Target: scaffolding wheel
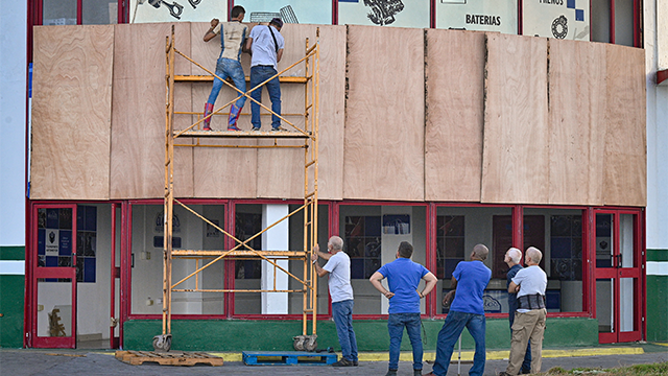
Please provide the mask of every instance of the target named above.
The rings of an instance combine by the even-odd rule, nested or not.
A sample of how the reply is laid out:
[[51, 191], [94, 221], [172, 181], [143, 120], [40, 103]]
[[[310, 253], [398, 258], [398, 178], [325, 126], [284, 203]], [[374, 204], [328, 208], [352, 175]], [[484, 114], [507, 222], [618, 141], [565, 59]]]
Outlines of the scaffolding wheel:
[[299, 351], [305, 351], [305, 349], [304, 345], [306, 341], [308, 336], [301, 335], [293, 337], [293, 346], [294, 350]]
[[306, 351], [311, 352], [315, 351], [317, 348], [317, 335], [313, 334], [315, 335], [307, 336], [306, 337], [303, 346]]
[[165, 334], [163, 335], [158, 335], [154, 336], [153, 341], [153, 347], [155, 351], [163, 351], [167, 352], [170, 350], [171, 346], [171, 334]]

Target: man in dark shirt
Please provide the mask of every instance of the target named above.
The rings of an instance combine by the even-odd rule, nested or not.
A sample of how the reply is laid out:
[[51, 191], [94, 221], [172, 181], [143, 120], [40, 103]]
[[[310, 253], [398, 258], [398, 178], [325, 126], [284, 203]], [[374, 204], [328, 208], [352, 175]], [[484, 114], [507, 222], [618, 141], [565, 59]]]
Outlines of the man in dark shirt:
[[[509, 248], [504, 257], [504, 261], [510, 268], [507, 274], [507, 289], [518, 271], [522, 269], [520, 262], [522, 258], [522, 251], [514, 247]], [[508, 293], [509, 321], [511, 329], [511, 336], [512, 334], [512, 326], [514, 322], [515, 314], [518, 307], [516, 293]], [[526, 352], [520, 373], [523, 374], [531, 374], [531, 358], [530, 341], [527, 346]]]

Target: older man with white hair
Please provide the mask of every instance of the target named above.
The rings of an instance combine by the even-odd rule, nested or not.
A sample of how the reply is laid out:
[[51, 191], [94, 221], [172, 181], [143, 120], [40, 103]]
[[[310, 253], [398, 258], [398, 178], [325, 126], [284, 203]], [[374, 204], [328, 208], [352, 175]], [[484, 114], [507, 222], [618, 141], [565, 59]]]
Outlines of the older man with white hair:
[[530, 339], [532, 357], [531, 368], [532, 372], [537, 373], [541, 371], [542, 357], [542, 345], [546, 319], [545, 293], [547, 285], [547, 275], [539, 266], [542, 256], [541, 251], [534, 247], [529, 247], [526, 252], [526, 261], [527, 267], [518, 271], [508, 287], [508, 293], [517, 292], [518, 307], [512, 329], [512, 337], [509, 364], [505, 372], [501, 372], [498, 376], [518, 375], [525, 355], [527, 345]]
[[[518, 248], [513, 247], [509, 248], [504, 257], [504, 262], [508, 265], [509, 269], [507, 273], [507, 289], [512, 282], [512, 280], [516, 275], [518, 271], [522, 270], [522, 267], [520, 263], [522, 258], [522, 252]], [[512, 328], [515, 318], [515, 314], [518, 307], [517, 300], [517, 294], [513, 292], [508, 292], [509, 324], [511, 329], [511, 336], [512, 334]], [[529, 340], [520, 372], [520, 374], [531, 374], [531, 357], [530, 342]]]

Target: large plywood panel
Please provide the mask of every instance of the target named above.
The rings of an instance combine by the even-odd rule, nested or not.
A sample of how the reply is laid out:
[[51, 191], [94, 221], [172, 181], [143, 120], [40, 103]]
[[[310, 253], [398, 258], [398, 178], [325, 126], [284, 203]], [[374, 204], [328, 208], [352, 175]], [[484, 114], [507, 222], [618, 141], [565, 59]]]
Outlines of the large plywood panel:
[[424, 109], [424, 29], [385, 28], [369, 26], [348, 26], [347, 86], [346, 117], [344, 148], [344, 199], [424, 200], [424, 130], [425, 126]]
[[642, 207], [646, 206], [646, 183], [647, 179], [646, 160], [646, 129], [645, 60], [644, 50], [616, 45], [606, 45], [606, 104], [605, 121], [607, 125], [605, 140], [604, 161], [605, 159], [603, 196], [605, 205], [637, 206]]
[[106, 25], [92, 26], [42, 26], [34, 28], [34, 61], [32, 117], [31, 190], [31, 199], [109, 199], [110, 137], [112, 94], [112, 79], [114, 52], [114, 27]]
[[[164, 191], [165, 127], [165, 106], [166, 102], [165, 73], [165, 38], [171, 34], [172, 24], [153, 24], [116, 25], [114, 77], [112, 140], [111, 187], [111, 198], [162, 198]], [[191, 148], [175, 148], [174, 177], [174, 189], [176, 197], [191, 197], [193, 193], [192, 152]], [[175, 23], [175, 47], [186, 54], [190, 54], [190, 23]], [[174, 95], [175, 109], [190, 109], [192, 100], [190, 88], [187, 84], [178, 84]], [[178, 56], [175, 59], [175, 74], [191, 74], [191, 64]], [[174, 119], [174, 129], [183, 129], [191, 122], [190, 115], [176, 115]], [[181, 144], [190, 140], [179, 140]]]
[[483, 124], [483, 89], [485, 46], [485, 33], [479, 32], [429, 29], [427, 33], [426, 80], [427, 95], [426, 106], [425, 173], [425, 199], [429, 201], [479, 201], [480, 194]]
[[497, 34], [487, 34], [487, 54], [485, 88], [484, 134], [481, 191], [481, 201], [488, 203], [548, 203], [548, 140], [547, 75], [547, 39]]
[[550, 129], [549, 152], [549, 203], [568, 205], [602, 205], [603, 139], [606, 124], [599, 120], [602, 115], [600, 103], [605, 103], [605, 55], [599, 45], [590, 43], [549, 39], [549, 119]]

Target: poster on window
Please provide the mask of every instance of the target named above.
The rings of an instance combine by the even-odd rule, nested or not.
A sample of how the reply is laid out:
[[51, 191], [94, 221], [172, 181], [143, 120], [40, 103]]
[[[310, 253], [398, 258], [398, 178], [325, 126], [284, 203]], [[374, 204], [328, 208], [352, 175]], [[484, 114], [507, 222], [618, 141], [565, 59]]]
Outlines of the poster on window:
[[447, 29], [457, 29], [499, 32], [509, 34], [517, 34], [518, 19], [517, 0], [436, 0], [436, 28]]
[[278, 18], [282, 19], [284, 23], [321, 24], [332, 24], [332, 4], [331, 0], [285, 0], [281, 1], [269, 0], [237, 0], [233, 4], [243, 6], [246, 12], [244, 22], [268, 22], [274, 18]]
[[590, 41], [590, 17], [589, 13], [590, 5], [590, 0], [525, 0], [523, 4], [523, 34], [529, 36], [537, 36], [561, 39]]
[[338, 7], [339, 7], [338, 22], [341, 25], [347, 24], [362, 25], [395, 26], [404, 27], [429, 28], [430, 18], [430, 0], [339, 0]]
[[130, 0], [130, 8], [129, 13], [130, 23], [171, 22], [181, 21], [188, 22], [208, 22], [217, 17], [220, 21], [227, 21], [227, 1], [213, 0]]

